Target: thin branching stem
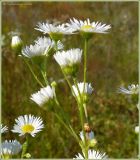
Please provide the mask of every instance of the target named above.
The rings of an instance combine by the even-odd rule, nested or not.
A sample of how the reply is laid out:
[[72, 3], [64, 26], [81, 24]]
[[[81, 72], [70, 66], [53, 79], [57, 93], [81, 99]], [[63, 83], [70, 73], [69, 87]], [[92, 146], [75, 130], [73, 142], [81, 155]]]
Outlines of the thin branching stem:
[[[88, 44], [88, 40], [86, 37], [84, 40], [84, 79], [83, 77], [84, 81], [83, 93], [85, 92], [86, 78], [87, 80], [86, 76], [87, 66], [87, 44], [88, 46], [87, 42]], [[88, 122], [88, 112], [87, 114], [86, 102], [84, 105], [84, 110], [87, 122]]]
[[41, 87], [44, 87], [44, 85], [43, 85], [35, 74], [32, 68], [28, 62], [27, 62], [25, 58], [23, 58], [24, 61], [28, 67], [33, 76], [38, 83]]
[[79, 144], [80, 141], [78, 137], [75, 133], [76, 132], [72, 132], [75, 130], [71, 129], [72, 128], [70, 124], [70, 126], [71, 128], [68, 127], [66, 123], [65, 125], [65, 123], [57, 113], [56, 112], [54, 113], [57, 118], [63, 125], [68, 131], [76, 140]]

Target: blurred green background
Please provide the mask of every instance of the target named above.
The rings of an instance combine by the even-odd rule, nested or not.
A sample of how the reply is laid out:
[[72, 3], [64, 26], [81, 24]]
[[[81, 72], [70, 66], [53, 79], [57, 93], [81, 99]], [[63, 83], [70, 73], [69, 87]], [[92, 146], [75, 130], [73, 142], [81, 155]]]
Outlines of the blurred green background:
[[[42, 36], [44, 35], [34, 29], [38, 22], [44, 22], [47, 20], [57, 20], [62, 22], [66, 22], [73, 17], [80, 19], [90, 18], [91, 21], [99, 21], [107, 24], [111, 24], [112, 28], [109, 34], [94, 34], [89, 43], [88, 52], [88, 71], [87, 76], [88, 82], [91, 82], [94, 87], [94, 92], [88, 105], [88, 112], [90, 116], [90, 124], [93, 129], [98, 143], [96, 148], [107, 153], [110, 158], [136, 158], [138, 154], [138, 136], [134, 132], [135, 125], [138, 125], [138, 111], [134, 101], [130, 97], [117, 93], [117, 88], [123, 85], [127, 87], [131, 83], [138, 84], [138, 2], [27, 2], [21, 3], [15, 2], [3, 2], [2, 5], [2, 122], [12, 130], [14, 119], [20, 115], [31, 114], [42, 117], [45, 125], [45, 128], [35, 138], [31, 138], [30, 141], [29, 151], [32, 155], [33, 158], [73, 158], [77, 153], [81, 151], [78, 145], [65, 129], [51, 113], [45, 112], [29, 99], [30, 95], [40, 89], [38, 85], [32, 77], [29, 70], [20, 57], [17, 56], [12, 50], [10, 46], [11, 40], [11, 31], [19, 31], [22, 39], [25, 45], [29, 45], [38, 36]], [[72, 123], [77, 133], [81, 130], [77, 112], [77, 108], [76, 103], [66, 83], [58, 84], [57, 93], [60, 101], [65, 111], [70, 115]], [[74, 48], [76, 47], [83, 48], [83, 41], [79, 35], [65, 36], [63, 40], [66, 49]], [[54, 60], [50, 60], [47, 70], [50, 80], [49, 81], [62, 79], [63, 77], [58, 66]], [[25, 139], [11, 132], [8, 132], [1, 138], [6, 139], [10, 139], [17, 138], [22, 144]], [[78, 75], [79, 81], [82, 81], [83, 72], [82, 63]]]

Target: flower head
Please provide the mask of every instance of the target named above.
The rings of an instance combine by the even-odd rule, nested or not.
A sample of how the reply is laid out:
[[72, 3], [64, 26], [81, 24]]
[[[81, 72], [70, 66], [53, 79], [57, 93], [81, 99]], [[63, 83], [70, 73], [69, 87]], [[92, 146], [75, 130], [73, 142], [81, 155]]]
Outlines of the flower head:
[[0, 133], [4, 133], [7, 132], [8, 128], [7, 126], [2, 126], [2, 125], [1, 123], [1, 128]]
[[19, 133], [19, 136], [21, 136], [25, 134], [30, 134], [33, 138], [36, 134], [36, 133], [40, 132], [44, 127], [42, 119], [40, 117], [36, 117], [32, 115], [25, 115], [23, 116], [19, 116], [15, 121], [16, 123], [13, 128], [12, 132], [17, 133]]
[[83, 99], [83, 102], [87, 102], [88, 98], [88, 95], [92, 94], [93, 90], [93, 89], [90, 83], [87, 83], [81, 82], [76, 85], [78, 86], [74, 85], [72, 86], [74, 94], [73, 92], [73, 95], [79, 98], [78, 99], [80, 102], [80, 97], [79, 93], [80, 93]]
[[14, 51], [19, 52], [20, 52], [22, 47], [23, 43], [20, 37], [16, 35], [17, 36], [13, 36], [12, 39], [11, 46]]
[[45, 34], [57, 33], [64, 34], [71, 34], [73, 30], [71, 28], [71, 30], [66, 27], [65, 24], [59, 25], [53, 24], [47, 23], [49, 22], [44, 23], [40, 23], [40, 21], [37, 26], [37, 28], [35, 28], [35, 29], [40, 31], [44, 33]]
[[[93, 89], [90, 83], [85, 83], [84, 85], [84, 82], [80, 82], [79, 84], [78, 82], [78, 89], [77, 88], [74, 84], [72, 87], [76, 96], [79, 96], [79, 92], [82, 94], [84, 93], [85, 94], [92, 94], [93, 90]], [[79, 89], [79, 91], [77, 90]]]
[[[104, 153], [102, 153], [98, 151], [92, 150], [88, 150], [88, 159], [106, 159], [107, 160], [107, 155]], [[72, 159], [85, 159], [85, 156], [84, 156], [79, 153], [77, 153], [79, 154], [75, 156], [77, 157]]]
[[99, 22], [90, 22], [90, 20], [88, 19], [84, 21], [75, 19], [76, 18], [70, 19], [70, 23], [65, 24], [70, 28], [75, 29], [73, 30], [81, 32], [94, 33], [107, 33], [107, 32], [111, 27], [110, 25], [102, 24]]
[[1, 145], [1, 156], [4, 158], [8, 157], [9, 159], [10, 156], [18, 154], [21, 150], [22, 146], [17, 140], [8, 140], [10, 141], [5, 140]]
[[27, 46], [22, 49], [22, 55], [26, 57], [31, 58], [37, 56], [48, 56], [49, 51], [53, 48], [57, 47], [58, 51], [59, 50], [63, 49], [64, 46], [63, 45], [61, 42], [62, 41], [58, 41], [57, 40], [56, 45], [55, 47], [55, 42], [49, 38], [45, 37], [38, 37], [34, 42], [36, 43], [33, 45]]
[[45, 38], [39, 37], [36, 41], [35, 39], [35, 44], [33, 45], [27, 46], [22, 49], [22, 55], [26, 57], [31, 58], [36, 56], [40, 56], [47, 55], [47, 54], [52, 47], [53, 46], [53, 42], [48, 38], [44, 37]]
[[82, 50], [81, 50], [78, 48], [74, 49], [72, 49], [65, 51], [59, 51], [55, 53], [57, 54], [54, 54], [54, 57], [57, 62], [61, 67], [64, 71], [65, 72], [69, 74], [70, 73], [72, 73], [76, 71], [77, 69], [77, 63], [78, 65], [81, 61], [82, 54]]
[[40, 31], [44, 33], [45, 34], [49, 34], [52, 39], [56, 41], [60, 40], [62, 37], [62, 35], [67, 34], [71, 34], [73, 33], [73, 29], [69, 28], [66, 27], [65, 24], [58, 25], [56, 24], [52, 24], [48, 22], [44, 23], [40, 23], [40, 21], [37, 25], [37, 27], [35, 29]]
[[36, 93], [32, 94], [30, 99], [32, 100], [40, 106], [41, 106], [53, 99], [55, 96], [55, 91], [53, 87], [52, 89], [52, 87], [48, 85], [47, 87], [39, 89], [41, 90]]
[[132, 84], [128, 86], [128, 89], [124, 88], [125, 87], [120, 87], [119, 89], [119, 93], [128, 94], [138, 94], [139, 90], [139, 85], [138, 84], [136, 85]]

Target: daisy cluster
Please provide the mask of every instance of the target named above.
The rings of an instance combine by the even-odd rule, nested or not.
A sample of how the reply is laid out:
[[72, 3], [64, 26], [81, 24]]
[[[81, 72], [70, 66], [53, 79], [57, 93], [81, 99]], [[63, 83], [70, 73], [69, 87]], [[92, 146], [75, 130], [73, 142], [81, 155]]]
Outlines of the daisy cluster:
[[[50, 38], [46, 37], [38, 37], [36, 41], [35, 39], [35, 43], [28, 46], [23, 47], [21, 51], [22, 55], [26, 57], [31, 58], [35, 56], [39, 56], [48, 55], [49, 51], [53, 48], [57, 48], [57, 50], [61, 50], [64, 47], [60, 40], [62, 39], [63, 35], [69, 35], [81, 33], [92, 33], [107, 33], [108, 31], [111, 27], [111, 25], [103, 24], [101, 22], [97, 22], [93, 21], [92, 23], [89, 19], [84, 20], [84, 21], [73, 18], [67, 23], [62, 24], [52, 23], [48, 22], [50, 21], [44, 22], [38, 22], [38, 23], [35, 28], [35, 30], [37, 30], [41, 32], [46, 35], [46, 34], [49, 35]], [[23, 45], [23, 43], [19, 36], [15, 35], [16, 36], [13, 36], [11, 44], [12, 48], [15, 49], [17, 48], [17, 51], [20, 52], [20, 50]]]
[[62, 25], [51, 24], [47, 22], [45, 23], [40, 23], [40, 22], [38, 23], [36, 28], [35, 29], [44, 33], [45, 35], [46, 33], [49, 34], [53, 33], [66, 34], [71, 34], [76, 33], [82, 31], [86, 32], [101, 33], [105, 33], [112, 27], [109, 25], [103, 24], [99, 22], [90, 22], [90, 20], [89, 19], [82, 21], [83, 20], [78, 20], [74, 18], [72, 20], [71, 18], [69, 23], [61, 24]]
[[[61, 24], [46, 22], [40, 22], [36, 25], [35, 30], [39, 31], [45, 35], [44, 37], [39, 37], [31, 44], [23, 47], [23, 42], [18, 36], [14, 36], [12, 40], [12, 48], [22, 55], [25, 59], [28, 58], [30, 63], [32, 62], [32, 58], [37, 57], [42, 57], [45, 59], [51, 56], [53, 51], [53, 57], [60, 67], [65, 77], [69, 75], [75, 78], [77, 72], [80, 64], [82, 60], [82, 56], [83, 52], [80, 48], [72, 48], [64, 51], [64, 46], [61, 41], [63, 36], [67, 35], [80, 34], [84, 40], [88, 40], [95, 33], [108, 33], [108, 31], [111, 27], [110, 25], [99, 23], [101, 22], [92, 22], [88, 19], [84, 20], [84, 21], [73, 18], [67, 23]], [[11, 131], [27, 138], [28, 135], [31, 135], [31, 137], [35, 137], [37, 133], [41, 131], [44, 127], [43, 120], [39, 117], [34, 116], [30, 114], [31, 115], [27, 115], [19, 116], [16, 120], [15, 118], [15, 123]], [[30, 95], [30, 99], [33, 101], [39, 106], [43, 107], [53, 105], [57, 105], [58, 103], [56, 96], [55, 89], [54, 85], [49, 85], [49, 82], [46, 83], [46, 72], [39, 66], [44, 79], [45, 79], [45, 85], [40, 85], [44, 87], [38, 89], [40, 90]], [[71, 87], [72, 93], [75, 98], [80, 102], [82, 97], [84, 105], [85, 105], [87, 101], [89, 96], [93, 93], [93, 88], [89, 82], [88, 84], [84, 78], [84, 82], [74, 83]], [[2, 154], [4, 158], [7, 155], [11, 156], [17, 154], [21, 151], [22, 146], [17, 140], [13, 140], [7, 141], [7, 140], [1, 145], [2, 149]], [[106, 159], [107, 157], [105, 153], [101, 153], [93, 150], [88, 150], [88, 159]], [[94, 131], [86, 129], [86, 139], [88, 142], [90, 147], [93, 147], [96, 143], [94, 136]], [[84, 143], [85, 139], [83, 130], [80, 133], [80, 141]], [[79, 153], [76, 157], [76, 159], [85, 159], [85, 155]], [[1, 127], [1, 133], [7, 132], [7, 127]], [[44, 61], [42, 65], [46, 65], [46, 61]], [[30, 66], [31, 73], [34, 73]], [[34, 75], [35, 79], [39, 78], [35, 75]]]
[[[75, 76], [78, 70], [80, 64], [82, 60], [82, 50], [78, 48], [73, 48], [68, 50], [64, 50], [64, 46], [60, 40], [61, 40], [63, 35], [67, 35], [76, 34], [83, 32], [86, 34], [91, 33], [89, 34], [98, 33], [107, 33], [108, 31], [111, 27], [110, 25], [103, 24], [99, 22], [92, 22], [88, 19], [84, 20], [84, 21], [73, 18], [67, 23], [61, 24], [46, 22], [41, 23], [40, 21], [36, 26], [35, 29], [43, 33], [44, 34], [50, 36], [48, 37], [39, 37], [34, 41], [34, 45], [30, 45], [23, 48], [21, 52], [24, 57], [31, 58], [37, 56], [48, 56], [51, 49], [56, 49], [56, 53], [52, 56], [59, 65], [64, 73], [68, 75]], [[48, 85], [48, 86], [42, 88], [37, 92], [31, 95], [30, 99], [40, 106], [42, 106], [47, 103], [54, 99], [55, 95], [55, 91]], [[90, 84], [82, 82], [78, 84], [78, 89], [74, 84], [72, 87], [73, 91], [73, 95], [79, 97], [81, 93], [85, 100], [87, 99], [87, 95], [90, 95], [93, 91], [93, 89]]]

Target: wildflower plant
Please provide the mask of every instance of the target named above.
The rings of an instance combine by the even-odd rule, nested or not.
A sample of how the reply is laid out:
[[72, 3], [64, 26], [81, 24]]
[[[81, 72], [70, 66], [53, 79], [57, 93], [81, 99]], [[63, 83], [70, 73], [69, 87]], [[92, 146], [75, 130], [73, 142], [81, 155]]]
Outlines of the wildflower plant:
[[[68, 23], [60, 24], [46, 22], [44, 23], [39, 22], [34, 29], [39, 31], [45, 35], [44, 37], [39, 37], [33, 42], [35, 43], [28, 46], [23, 46], [19, 54], [24, 61], [36, 81], [40, 86], [35, 93], [31, 94], [30, 99], [36, 103], [41, 109], [45, 110], [52, 112], [66, 129], [70, 133], [81, 148], [82, 154], [78, 153], [74, 159], [107, 159], [106, 153], [102, 153], [94, 149], [97, 143], [96, 138], [94, 132], [90, 126], [88, 119], [87, 104], [91, 96], [94, 92], [94, 89], [91, 82], [90, 84], [87, 79], [87, 61], [88, 43], [90, 39], [94, 33], [107, 33], [111, 27], [110, 25], [102, 24], [99, 22], [92, 22], [88, 19], [84, 21], [73, 18]], [[47, 74], [49, 66], [47, 64], [50, 58], [56, 61], [56, 62], [60, 68], [61, 72], [71, 91], [71, 93], [75, 99], [77, 103], [77, 107], [81, 129], [80, 131], [76, 131], [71, 123], [67, 117], [62, 105], [60, 103], [55, 90], [58, 84], [58, 83], [50, 81]], [[26, 140], [22, 147], [22, 153], [21, 158], [28, 156], [27, 149], [29, 136], [33, 137], [44, 128], [42, 119], [31, 115], [26, 115], [18, 117], [15, 121], [16, 123], [13, 128], [11, 132], [19, 133], [19, 136], [25, 136]], [[61, 41], [65, 35], [72, 35], [74, 34], [80, 34], [84, 42], [83, 49], [79, 48], [71, 48], [67, 50], [64, 49], [65, 45]], [[83, 80], [81, 83], [77, 78], [77, 74], [79, 70], [79, 65], [82, 61], [82, 58], [84, 62], [83, 69]], [[38, 76], [34, 69], [38, 65], [35, 60], [40, 58], [41, 56], [41, 60], [39, 64], [39, 70], [42, 76]], [[15, 38], [13, 38], [12, 43], [13, 44]]]

